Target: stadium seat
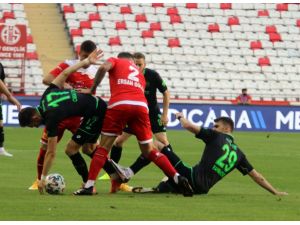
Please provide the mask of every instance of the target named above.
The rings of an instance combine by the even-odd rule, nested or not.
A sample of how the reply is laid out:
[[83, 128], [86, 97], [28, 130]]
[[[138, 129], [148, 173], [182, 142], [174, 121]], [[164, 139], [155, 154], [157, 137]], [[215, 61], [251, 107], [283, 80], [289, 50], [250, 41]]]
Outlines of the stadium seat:
[[257, 14], [258, 17], [269, 17], [269, 11], [267, 10], [259, 10]]
[[139, 14], [135, 16], [135, 20], [137, 23], [142, 22], [147, 22], [147, 18], [145, 14]]
[[276, 10], [279, 11], [288, 11], [288, 4], [284, 3], [280, 4], [276, 4]]
[[99, 13], [95, 12], [96, 13], [90, 13], [89, 16], [89, 20], [92, 21], [100, 21], [101, 19], [101, 17]]
[[132, 10], [131, 10], [130, 6], [124, 6], [120, 7], [120, 13], [123, 14], [132, 14]]
[[152, 3], [152, 7], [156, 7], [154, 8], [160, 7], [164, 7], [164, 3]]
[[300, 28], [300, 20], [299, 18], [296, 22], [296, 26]]
[[63, 8], [63, 12], [66, 13], [75, 13], [74, 7], [71, 5], [65, 5]]
[[150, 30], [154, 31], [158, 31], [162, 30], [160, 22], [152, 22], [154, 23], [150, 23]]
[[178, 10], [175, 6], [174, 8], [168, 8], [167, 11], [167, 15], [170, 15], [168, 16], [173, 15], [178, 15]]
[[110, 37], [109, 40], [109, 45], [113, 46], [116, 45], [121, 45], [121, 42], [120, 37], [116, 36], [117, 37]]
[[180, 42], [178, 38], [172, 38], [168, 39], [168, 45], [170, 48], [179, 47], [180, 47]]
[[7, 12], [3, 12], [2, 18], [6, 20], [7, 19], [15, 19], [15, 17], [14, 12], [9, 12], [5, 11]]
[[27, 38], [27, 43], [33, 43], [33, 38], [31, 34], [28, 34], [26, 40]]
[[232, 9], [232, 4], [230, 3], [220, 3], [220, 9], [227, 10]]
[[227, 23], [229, 26], [238, 25], [240, 24], [239, 19], [238, 17], [234, 16], [233, 17], [229, 17], [228, 19], [228, 23]]
[[267, 57], [261, 57], [260, 59], [259, 57], [258, 64], [258, 65], [262, 67], [263, 66], [270, 66], [271, 64], [270, 59]]
[[270, 33], [269, 36], [269, 40], [272, 42], [277, 42], [282, 41], [281, 35], [277, 33]]
[[33, 60], [37, 60], [38, 58], [38, 54], [35, 52], [27, 52], [26, 55], [26, 59]]
[[275, 25], [269, 25], [271, 26], [266, 26], [265, 32], [269, 34], [272, 33], [277, 33], [277, 29]]
[[115, 29], [118, 30], [126, 30], [127, 28], [126, 22], [124, 21], [119, 21], [115, 23]]
[[92, 28], [91, 23], [91, 21], [80, 21], [80, 28], [83, 29], [91, 29]]
[[154, 34], [152, 30], [146, 30], [142, 31], [142, 35], [141, 33], [142, 38], [153, 38], [154, 36]]
[[171, 24], [180, 23], [182, 22], [181, 17], [179, 15], [175, 15], [173, 14], [171, 15], [170, 16], [170, 22]]
[[262, 45], [261, 41], [257, 40], [258, 41], [251, 41], [250, 43], [250, 47], [252, 50], [261, 49], [262, 49]]
[[71, 29], [70, 33], [72, 37], [73, 36], [82, 36], [82, 29]]
[[213, 32], [220, 32], [220, 30], [219, 25], [215, 23], [216, 24], [209, 24], [208, 27], [208, 31], [212, 33]]
[[191, 9], [197, 9], [198, 8], [198, 4], [196, 3], [186, 3], [185, 7], [186, 5], [186, 8]]

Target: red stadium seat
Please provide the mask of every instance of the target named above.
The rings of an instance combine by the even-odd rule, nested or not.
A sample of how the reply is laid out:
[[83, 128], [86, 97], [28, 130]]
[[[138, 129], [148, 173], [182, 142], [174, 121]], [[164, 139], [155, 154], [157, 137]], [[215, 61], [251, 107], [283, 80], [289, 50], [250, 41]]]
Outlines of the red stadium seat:
[[150, 24], [150, 30], [155, 31], [160, 31], [161, 30], [161, 26], [160, 22], [154, 22]]
[[132, 12], [131, 7], [128, 6], [124, 6], [120, 8], [120, 13], [123, 14], [132, 14]]
[[271, 65], [270, 60], [266, 55], [265, 57], [263, 57], [259, 58], [258, 63], [258, 65], [262, 67], [263, 66], [270, 66]]
[[152, 3], [152, 7], [164, 7], [164, 4], [162, 3]]
[[100, 21], [101, 19], [100, 14], [98, 13], [90, 13], [89, 16], [89, 20], [92, 21]]
[[115, 24], [116, 31], [117, 30], [126, 30], [127, 28], [126, 22], [124, 21], [117, 21]]
[[103, 6], [107, 6], [107, 4], [105, 3], [95, 3], [95, 6], [99, 6], [97, 7], [101, 6], [99, 7]]
[[117, 36], [115, 37], [110, 37], [109, 40], [109, 45], [113, 46], [114, 45], [121, 45], [121, 41], [119, 37]]
[[91, 21], [80, 21], [80, 28], [83, 29], [91, 29], [92, 28], [91, 23]]
[[38, 58], [38, 54], [35, 52], [27, 52], [26, 55], [26, 59], [33, 60], [37, 60]]
[[82, 46], [78, 45], [75, 47], [75, 50], [78, 55], [80, 51], [80, 47]]
[[277, 42], [282, 41], [281, 35], [278, 33], [269, 33], [269, 40], [272, 42]]
[[14, 12], [3, 12], [3, 19], [15, 19], [15, 17]]
[[167, 14], [170, 15], [178, 15], [178, 9], [175, 7], [171, 8], [168, 8], [167, 10]]
[[71, 29], [70, 33], [72, 37], [75, 36], [82, 36], [82, 30], [80, 29]]
[[170, 48], [179, 47], [180, 47], [180, 42], [178, 38], [172, 38], [168, 39], [168, 45]]
[[66, 5], [64, 6], [63, 7], [63, 12], [66, 13], [75, 13], [74, 7], [71, 5]]
[[216, 24], [209, 24], [208, 28], [208, 32], [220, 32], [220, 30], [219, 25], [215, 23]]
[[31, 34], [28, 34], [27, 37], [27, 43], [33, 43], [33, 38]]
[[232, 4], [230, 3], [220, 3], [220, 9], [226, 10], [227, 9], [232, 9]]
[[258, 17], [269, 17], [269, 11], [267, 10], [259, 10], [258, 13]]
[[170, 15], [170, 22], [171, 24], [178, 23], [182, 23], [182, 21], [180, 15]]
[[142, 22], [147, 22], [147, 18], [145, 14], [139, 14], [135, 16], [135, 20], [137, 23]]
[[153, 38], [154, 36], [154, 34], [152, 30], [145, 30], [143, 31], [142, 32], [142, 38]]
[[196, 3], [186, 3], [186, 8], [191, 9], [197, 9], [198, 8], [198, 4]]
[[277, 29], [275, 25], [269, 25], [271, 26], [266, 26], [265, 32], [269, 34], [272, 33], [277, 33]]
[[239, 18], [235, 16], [231, 16], [233, 17], [229, 17], [228, 20], [228, 25], [230, 26], [235, 25], [239, 25], [240, 23], [239, 22]]
[[288, 11], [288, 4], [284, 3], [280, 4], [277, 4], [276, 6], [276, 10], [279, 11]]
[[250, 44], [250, 48], [253, 50], [258, 49], [262, 49], [262, 45], [261, 41], [257, 40], [258, 41], [251, 41]]
[[300, 27], [300, 20], [299, 18], [296, 22], [296, 26], [299, 27]]

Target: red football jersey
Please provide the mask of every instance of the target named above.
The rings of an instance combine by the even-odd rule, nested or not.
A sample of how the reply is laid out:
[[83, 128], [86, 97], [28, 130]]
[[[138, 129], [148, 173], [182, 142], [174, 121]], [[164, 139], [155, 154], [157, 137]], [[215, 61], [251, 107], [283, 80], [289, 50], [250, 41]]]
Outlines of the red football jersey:
[[[69, 84], [75, 89], [80, 88], [91, 88], [93, 84], [95, 75], [97, 71], [97, 67], [93, 65], [91, 65], [87, 68], [82, 68], [75, 72], [71, 74], [70, 75], [66, 81]], [[57, 77], [62, 71], [71, 66], [79, 62], [79, 60], [66, 60], [58, 65], [56, 68], [49, 72], [54, 76]]]
[[142, 73], [140, 73], [138, 67], [134, 63], [127, 59], [119, 58], [113, 58], [113, 57], [106, 60], [112, 64], [112, 67], [109, 72], [109, 77], [111, 97], [109, 101], [108, 107], [111, 108], [117, 105], [124, 104], [134, 105], [138, 105], [143, 106], [147, 108], [147, 101], [144, 94], [145, 84], [146, 84], [145, 79]]

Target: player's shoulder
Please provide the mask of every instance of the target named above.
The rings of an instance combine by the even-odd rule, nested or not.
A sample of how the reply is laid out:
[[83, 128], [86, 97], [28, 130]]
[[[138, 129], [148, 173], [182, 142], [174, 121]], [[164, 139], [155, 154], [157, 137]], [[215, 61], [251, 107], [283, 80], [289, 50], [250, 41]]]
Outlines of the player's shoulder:
[[160, 74], [155, 70], [147, 68], [145, 68], [145, 73], [147, 73], [152, 75], [156, 75], [156, 76]]
[[69, 66], [71, 66], [79, 62], [79, 59], [66, 59], [63, 63]]

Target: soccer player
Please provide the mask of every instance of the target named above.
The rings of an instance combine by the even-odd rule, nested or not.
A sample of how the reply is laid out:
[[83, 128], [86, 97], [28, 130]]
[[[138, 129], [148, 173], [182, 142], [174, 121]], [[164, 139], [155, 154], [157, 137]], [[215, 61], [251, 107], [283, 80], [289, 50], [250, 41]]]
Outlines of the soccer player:
[[[173, 150], [168, 140], [166, 133], [166, 128], [168, 121], [168, 116], [169, 100], [170, 96], [166, 84], [158, 73], [154, 70], [146, 68], [146, 64], [145, 55], [138, 52], [133, 55], [135, 63], [139, 68], [140, 72], [144, 75], [146, 81], [145, 94], [149, 110], [149, 115], [151, 127], [153, 133], [157, 141], [161, 143], [165, 146]], [[126, 140], [133, 134], [127, 126], [121, 135], [117, 137], [111, 151], [110, 157], [114, 160], [114, 162], [118, 163], [120, 159], [123, 145]], [[138, 158], [129, 168], [128, 172], [133, 175], [137, 173], [142, 168], [151, 162], [141, 154]], [[161, 113], [157, 100], [157, 89], [163, 94], [163, 113]]]
[[[234, 142], [232, 134], [234, 127], [234, 123], [230, 117], [220, 117], [216, 119], [213, 129], [208, 129], [197, 126], [185, 119], [182, 113], [177, 113], [176, 116], [180, 122], [182, 127], [194, 134], [196, 138], [201, 139], [206, 144], [200, 162], [193, 167], [190, 167], [185, 163], [172, 151], [164, 147], [161, 152], [166, 155], [171, 162], [180, 173], [181, 174], [187, 177], [193, 189], [195, 194], [207, 194], [211, 188], [228, 174], [235, 169], [237, 169], [244, 175], [249, 175], [258, 185], [275, 195], [287, 195], [287, 192], [281, 192], [276, 189], [258, 172], [251, 165], [242, 151]], [[174, 184], [172, 180], [169, 179], [161, 182], [156, 188], [151, 189], [138, 187], [133, 189], [133, 192], [157, 192], [161, 193], [172, 192], [178, 192], [177, 188]]]
[[[16, 105], [18, 110], [20, 111], [21, 109], [21, 105], [19, 101], [14, 97], [13, 96], [7, 88], [4, 82], [5, 78], [5, 74], [4, 69], [2, 64], [0, 62], [0, 93], [5, 95], [8, 101], [12, 104]], [[0, 97], [0, 156], [3, 156], [12, 157], [13, 155], [7, 152], [4, 147], [4, 132], [3, 123], [2, 104], [2, 100]]]
[[[73, 73], [69, 75], [64, 85], [64, 88], [68, 89], [91, 88], [94, 80], [95, 75], [97, 71], [97, 66], [93, 65], [89, 65], [81, 68]], [[75, 64], [85, 59], [97, 48], [95, 42], [88, 40], [81, 43], [79, 54], [79, 60], [75, 59], [71, 60], [66, 60], [58, 65], [48, 74], [44, 77], [43, 82], [44, 84], [49, 86], [54, 79], [66, 69]], [[29, 190], [38, 190], [38, 182], [41, 178], [42, 170], [43, 170], [44, 158], [46, 153], [48, 141], [47, 133], [45, 128], [42, 134], [41, 141], [40, 139], [41, 144], [39, 152], [37, 159], [37, 178], [35, 182], [29, 187]], [[60, 141], [63, 135], [65, 130], [68, 130], [74, 134], [80, 125], [81, 117], [71, 117], [73, 118], [68, 118], [59, 123], [58, 128], [58, 142]], [[95, 147], [85, 144], [82, 149], [83, 153], [84, 153], [91, 157]], [[72, 153], [66, 152], [75, 166], [77, 160], [76, 154], [74, 157]]]
[[[100, 146], [96, 151], [91, 162], [89, 172], [89, 177], [85, 187], [73, 193], [76, 195], [91, 195], [96, 178], [107, 159], [107, 156], [117, 136], [121, 134], [127, 124], [137, 138], [142, 154], [151, 161], [163, 170], [168, 177], [171, 177], [179, 187], [184, 196], [192, 196], [193, 192], [186, 178], [179, 175], [167, 158], [153, 147], [152, 136], [148, 112], [147, 102], [144, 94], [145, 82], [144, 76], [140, 73], [138, 67], [134, 64], [134, 60], [132, 54], [125, 52], [118, 54], [118, 58], [110, 58], [100, 66], [97, 72], [93, 86], [90, 92], [94, 92], [106, 73], [109, 72], [109, 77], [111, 96], [108, 105], [108, 109], [103, 124], [101, 135]], [[119, 187], [120, 183], [115, 186]]]
[[75, 90], [63, 90], [64, 83], [69, 75], [82, 68], [83, 67], [87, 67], [91, 64], [96, 64], [98, 59], [102, 56], [102, 50], [95, 50], [85, 59], [64, 70], [60, 75], [55, 78], [43, 94], [39, 106], [35, 108], [29, 107], [22, 109], [19, 114], [19, 120], [20, 126], [38, 127], [42, 124], [45, 124], [48, 137], [48, 142], [41, 179], [37, 187], [42, 194], [45, 184], [45, 179], [53, 163], [55, 158], [58, 136], [58, 127], [60, 122], [67, 118], [76, 116], [79, 117], [83, 117], [81, 124], [67, 145], [66, 152], [71, 153], [74, 157], [76, 154], [76, 158], [73, 162], [77, 171], [81, 176], [84, 182], [86, 182], [88, 171], [84, 160], [79, 152], [80, 147], [85, 143], [96, 143], [102, 127], [102, 124], [106, 110], [106, 104], [101, 98], [79, 93]]

